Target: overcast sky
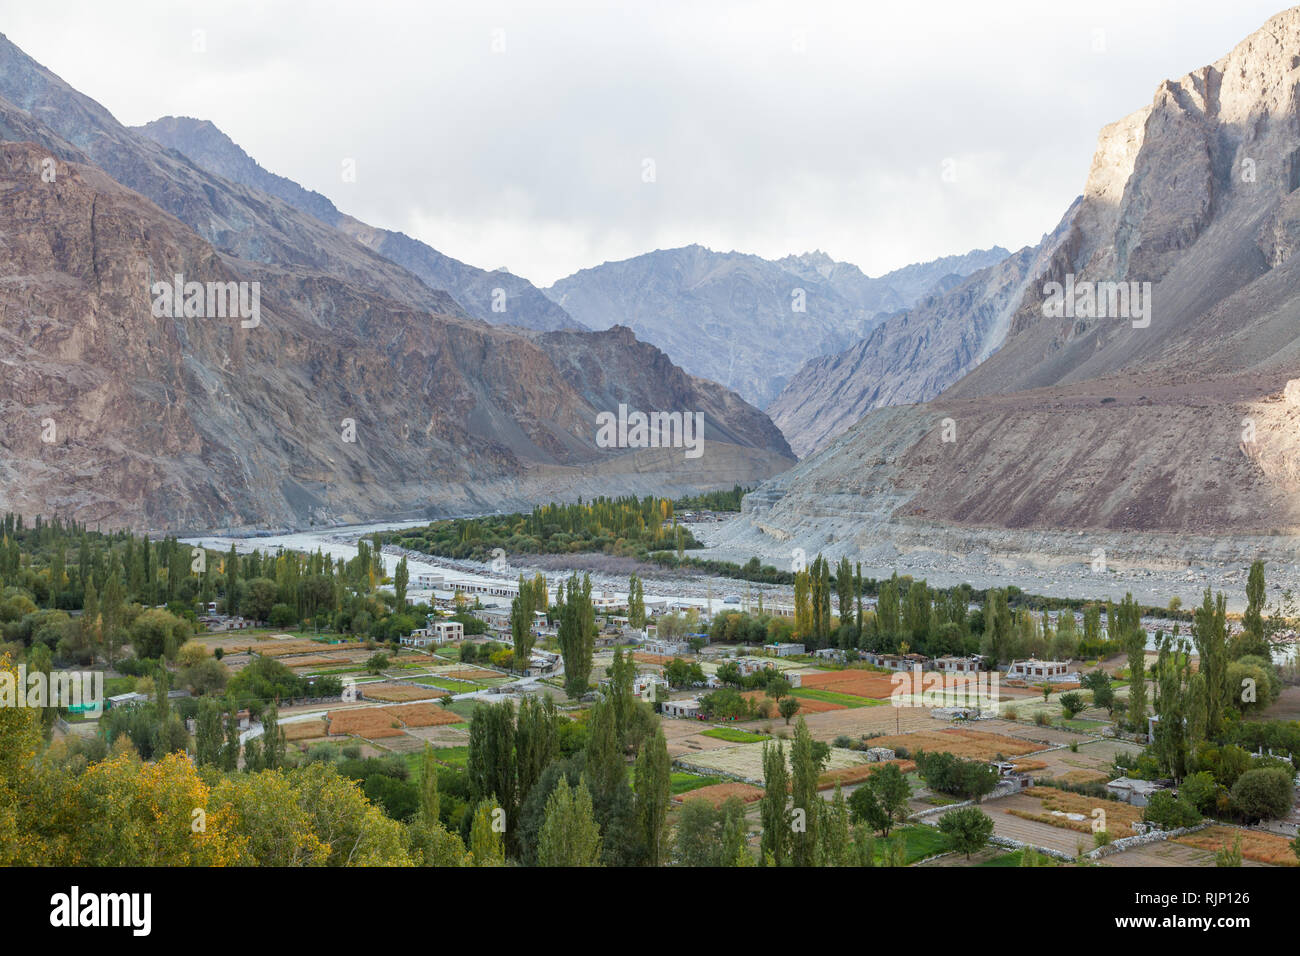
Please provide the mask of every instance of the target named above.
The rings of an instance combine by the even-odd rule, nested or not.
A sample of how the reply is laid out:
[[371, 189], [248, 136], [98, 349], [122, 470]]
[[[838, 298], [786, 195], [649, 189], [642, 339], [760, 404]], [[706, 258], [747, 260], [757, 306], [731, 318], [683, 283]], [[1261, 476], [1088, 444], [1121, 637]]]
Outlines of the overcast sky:
[[[504, 266], [542, 286], [581, 268], [692, 242], [773, 257], [819, 248], [874, 275], [914, 262], [998, 244], [1014, 249], [1038, 241], [1082, 189], [1100, 127], [1150, 102], [1158, 84], [1214, 61], [1283, 7], [1274, 2], [1137, 0], [1080, 4], [954, 0], [723, 3], [700, 0], [600, 3], [406, 0], [227, 2], [61, 0], [51, 4], [0, 0], [0, 30], [32, 56], [133, 126], [170, 113], [211, 119], [265, 167], [328, 195], [343, 211], [371, 224], [404, 231], [455, 257], [488, 269]], [[356, 182], [344, 182], [344, 159], [355, 161]]]

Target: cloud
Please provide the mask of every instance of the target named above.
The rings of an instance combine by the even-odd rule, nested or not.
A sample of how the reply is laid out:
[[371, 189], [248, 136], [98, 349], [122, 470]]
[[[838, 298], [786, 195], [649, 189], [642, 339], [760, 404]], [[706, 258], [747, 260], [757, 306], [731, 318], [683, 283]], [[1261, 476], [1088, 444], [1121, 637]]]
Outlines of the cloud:
[[[134, 126], [167, 113], [211, 119], [267, 168], [318, 190], [364, 222], [408, 232], [448, 254], [488, 269], [503, 265], [541, 285], [598, 262], [691, 242], [774, 257], [818, 247], [875, 275], [911, 262], [998, 244], [1013, 248], [1038, 241], [1082, 188], [1099, 128], [1148, 102], [1159, 82], [1216, 60], [1277, 10], [1271, 3], [1110, 2], [1071, 12], [1032, 2], [729, 3], [689, 0], [655, 3], [334, 2], [106, 4], [68, 0], [7, 11], [5, 30], [27, 52]], [[357, 182], [341, 181], [344, 158], [356, 160]], [[645, 160], [654, 160], [655, 182], [644, 182]], [[193, 51], [195, 30], [203, 31], [204, 52]]]

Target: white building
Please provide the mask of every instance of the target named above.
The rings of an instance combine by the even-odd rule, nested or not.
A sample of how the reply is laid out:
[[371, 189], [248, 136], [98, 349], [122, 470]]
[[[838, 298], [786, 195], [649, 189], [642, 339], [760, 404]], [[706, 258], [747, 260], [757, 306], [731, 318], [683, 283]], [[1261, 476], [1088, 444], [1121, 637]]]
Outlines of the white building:
[[401, 638], [401, 644], [410, 647], [417, 647], [438, 646], [445, 643], [462, 641], [464, 637], [464, 627], [462, 623], [457, 621], [436, 621], [427, 627], [414, 630], [410, 635]]
[[691, 654], [690, 642], [676, 640], [656, 638], [652, 640], [648, 640], [642, 648], [645, 653], [671, 657]]
[[801, 643], [775, 643], [764, 645], [765, 650], [777, 657], [785, 657], [796, 656], [805, 654], [805, 645]]
[[661, 712], [665, 717], [674, 718], [696, 718], [699, 714], [700, 704], [698, 700], [690, 699], [688, 700], [672, 700], [664, 702], [661, 706]]
[[1032, 658], [1024, 661], [1013, 661], [1006, 673], [1007, 679], [1019, 679], [1031, 681], [1065, 682], [1079, 679], [1077, 672], [1070, 672], [1068, 662], [1056, 661], [1042, 661]]

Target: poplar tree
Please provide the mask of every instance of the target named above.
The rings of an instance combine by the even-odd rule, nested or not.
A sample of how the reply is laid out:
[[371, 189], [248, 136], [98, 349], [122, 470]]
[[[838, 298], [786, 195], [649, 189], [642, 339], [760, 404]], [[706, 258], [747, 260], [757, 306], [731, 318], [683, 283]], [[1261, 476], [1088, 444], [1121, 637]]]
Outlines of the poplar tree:
[[493, 799], [484, 799], [478, 803], [472, 819], [469, 848], [473, 858], [473, 864], [479, 867], [504, 865], [505, 861], [504, 833], [498, 825], [500, 807]]
[[789, 813], [787, 807], [789, 776], [783, 744], [779, 741], [764, 741], [762, 755], [764, 782], [764, 793], [760, 800], [760, 817], [762, 825], [761, 852], [765, 860], [771, 860], [774, 866], [783, 866], [786, 861], [791, 838]]
[[647, 851], [649, 866], [660, 866], [664, 861], [667, 850], [666, 818], [671, 796], [670, 763], [662, 727], [656, 729], [654, 737], [644, 745], [638, 755], [634, 771], [637, 819]]
[[792, 833], [792, 863], [796, 866], [815, 866], [818, 841], [817, 830], [820, 823], [819, 804], [823, 802], [818, 795], [818, 763], [813, 753], [813, 741], [804, 719], [800, 717], [797, 722], [791, 749], [791, 789], [792, 803], [797, 822], [801, 820], [803, 825]]
[[223, 740], [221, 707], [213, 698], [205, 698], [200, 701], [195, 738], [196, 762], [199, 767], [220, 763]]
[[599, 826], [595, 818], [591, 795], [584, 778], [580, 777], [576, 787], [570, 788], [566, 777], [562, 775], [547, 801], [544, 819], [538, 836], [538, 864], [545, 867], [600, 866], [601, 839]]
[[1203, 701], [1205, 732], [1210, 739], [1218, 739], [1224, 728], [1224, 711], [1230, 704], [1233, 689], [1229, 687], [1227, 671], [1229, 661], [1226, 622], [1226, 597], [1221, 593], [1214, 600], [1208, 586], [1204, 592], [1202, 606], [1194, 612], [1192, 635], [1199, 658], [1198, 671], [1204, 683]]
[[534, 590], [521, 572], [518, 581], [518, 594], [512, 601], [510, 616], [510, 623], [514, 657], [514, 668], [521, 673], [526, 671], [535, 641], [533, 632]]
[[565, 691], [571, 697], [579, 697], [589, 689], [596, 632], [592, 601], [590, 575], [584, 575], [581, 584], [575, 571], [568, 581], [567, 591], [562, 588], [563, 601], [560, 607], [558, 637], [565, 668]]
[[396, 596], [396, 609], [399, 614], [406, 608], [406, 597], [409, 580], [409, 571], [406, 557], [402, 556], [396, 566], [394, 577], [394, 584]]

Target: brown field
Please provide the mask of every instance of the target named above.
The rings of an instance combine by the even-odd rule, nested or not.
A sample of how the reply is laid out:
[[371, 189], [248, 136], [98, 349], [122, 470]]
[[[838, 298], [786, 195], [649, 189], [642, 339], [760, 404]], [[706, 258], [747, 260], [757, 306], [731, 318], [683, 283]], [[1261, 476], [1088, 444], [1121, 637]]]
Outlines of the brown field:
[[800, 686], [811, 689], [823, 689], [855, 696], [877, 699], [888, 699], [897, 686], [892, 679], [892, 675], [855, 669], [839, 671], [802, 674]]
[[328, 649], [328, 645], [323, 645], [310, 640], [273, 640], [254, 643], [249, 646], [251, 650], [263, 656], [276, 658], [298, 654], [319, 653], [324, 649]]
[[286, 741], [297, 741], [327, 736], [328, 726], [324, 718], [314, 720], [296, 721], [280, 725]]
[[1030, 773], [1046, 769], [1049, 765], [1046, 762], [1038, 760], [1020, 760], [1014, 762], [1013, 766], [1016, 771]]
[[[829, 741], [842, 734], [852, 737], [882, 733], [890, 734], [915, 730], [931, 731], [946, 724], [932, 718], [927, 708], [896, 708], [884, 706], [866, 706], [806, 714], [806, 722], [814, 740]], [[740, 723], [742, 729], [757, 730], [770, 724], [777, 733], [788, 729], [778, 717], [776, 720], [757, 720]]]
[[1075, 785], [1093, 782], [1106, 782], [1110, 777], [1105, 771], [1079, 769], [1067, 771], [1056, 778], [1064, 782]]
[[668, 656], [651, 654], [642, 652], [633, 652], [633, 660], [642, 663], [658, 665], [663, 665], [668, 663], [675, 658]]
[[358, 687], [365, 699], [369, 699], [397, 703], [412, 701], [432, 700], [449, 695], [446, 691], [405, 684], [365, 684]]
[[351, 664], [353, 659], [346, 657], [330, 657], [310, 655], [299, 657], [295, 656], [292, 660], [285, 661], [286, 665], [294, 668], [334, 666]]
[[373, 739], [403, 736], [406, 727], [423, 728], [463, 722], [464, 718], [454, 712], [434, 703], [417, 703], [394, 706], [361, 708], [346, 710], [332, 711], [327, 715], [330, 722], [329, 732], [331, 736], [352, 735]]
[[[1106, 828], [1113, 840], [1135, 835], [1131, 824], [1142, 819], [1142, 809], [1122, 802], [1102, 800], [1048, 787], [1032, 787], [1022, 792], [1022, 796], [1033, 798], [1039, 801], [1039, 809], [1035, 810], [1031, 807], [1007, 809], [1008, 814], [1089, 835], [1092, 833], [1092, 812], [1098, 807], [1105, 811]], [[1052, 810], [1083, 815], [1084, 820], [1072, 820], [1067, 817], [1053, 815]]]
[[386, 708], [407, 727], [431, 727], [464, 722], [465, 718], [451, 710], [437, 704], [425, 703], [417, 703], [400, 707]]
[[1233, 845], [1237, 837], [1241, 837], [1242, 859], [1275, 866], [1296, 866], [1300, 864], [1286, 837], [1276, 834], [1224, 826], [1212, 826], [1203, 830], [1175, 838], [1178, 843], [1212, 852]]
[[764, 792], [762, 788], [743, 783], [735, 782], [718, 784], [703, 787], [680, 795], [673, 798], [675, 802], [683, 803], [688, 800], [701, 799], [707, 800], [714, 808], [718, 807], [730, 797], [738, 797], [745, 803], [753, 803], [762, 798]]
[[401, 722], [384, 707], [375, 707], [329, 712], [328, 717], [330, 723], [329, 732], [331, 736], [353, 735], [371, 739], [400, 736], [404, 733]]
[[940, 730], [920, 731], [872, 739], [871, 744], [895, 749], [902, 747], [911, 752], [922, 750], [929, 752], [947, 752], [959, 757], [984, 760], [994, 759], [998, 754], [1013, 757], [1043, 749], [1040, 744], [1002, 735], [959, 728], [949, 728]]
[[906, 774], [915, 770], [916, 766], [912, 760], [893, 760], [870, 763], [828, 771], [819, 776], [818, 789], [823, 790], [832, 789], [838, 784], [842, 786], [848, 786], [860, 783], [867, 779], [870, 775], [887, 764], [897, 765], [902, 773]]

